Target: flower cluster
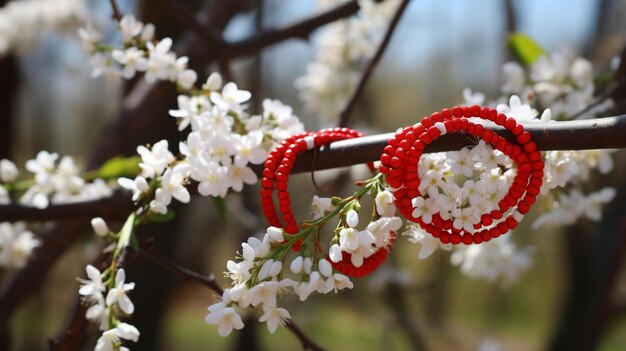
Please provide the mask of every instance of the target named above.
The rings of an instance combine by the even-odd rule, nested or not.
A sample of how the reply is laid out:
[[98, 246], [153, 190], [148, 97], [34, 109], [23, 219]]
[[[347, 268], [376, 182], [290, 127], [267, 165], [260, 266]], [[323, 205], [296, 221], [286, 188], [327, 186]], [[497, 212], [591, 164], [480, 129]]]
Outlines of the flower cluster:
[[[582, 111], [594, 101], [594, 77], [592, 64], [584, 58], [575, 56], [571, 51], [561, 50], [548, 55], [543, 55], [526, 70], [519, 64], [515, 62], [504, 63], [502, 70], [504, 80], [501, 90], [504, 95], [518, 95], [528, 104], [536, 107], [541, 110], [549, 108], [558, 120], [568, 119]], [[610, 99], [586, 112], [582, 117], [591, 117], [604, 111], [613, 105]]]
[[511, 235], [503, 235], [502, 237], [479, 245], [465, 246], [460, 246], [455, 250], [450, 259], [452, 264], [460, 266], [461, 272], [473, 278], [477, 278], [484, 279], [490, 282], [500, 281], [504, 286], [511, 285], [517, 281], [521, 273], [529, 268], [532, 264], [532, 259], [533, 251], [530, 246], [520, 250], [511, 240]]
[[4, 267], [19, 268], [23, 267], [35, 248], [41, 245], [41, 240], [35, 237], [32, 232], [26, 230], [25, 225], [23, 222], [12, 223], [0, 222], [0, 266]]
[[95, 177], [87, 177], [82, 174], [82, 170], [70, 156], [65, 156], [58, 161], [59, 157], [58, 153], [50, 153], [46, 151], [40, 151], [35, 158], [26, 162], [25, 168], [35, 176], [33, 180], [16, 181], [19, 174], [18, 168], [10, 161], [5, 159], [0, 161], [0, 204], [7, 204], [11, 202], [11, 191], [25, 191], [20, 198], [20, 203], [44, 209], [51, 203], [56, 204], [93, 200], [111, 195], [112, 190], [103, 179]]
[[97, 324], [103, 333], [97, 341], [95, 351], [124, 350], [121, 343], [121, 339], [135, 341], [139, 339], [139, 331], [133, 326], [120, 321], [120, 317], [131, 315], [134, 311], [134, 305], [126, 293], [134, 289], [134, 283], [126, 283], [126, 274], [123, 268], [115, 270], [110, 268], [103, 273], [91, 265], [86, 265], [87, 279], [80, 279], [81, 284], [79, 293], [89, 307], [86, 312], [86, 318]]
[[144, 24], [131, 15], [127, 15], [120, 20], [119, 27], [124, 47], [120, 48], [113, 47], [103, 44], [101, 34], [91, 27], [80, 29], [79, 34], [81, 38], [84, 50], [93, 55], [90, 60], [93, 66], [93, 76], [97, 77], [103, 74], [121, 76], [127, 79], [134, 77], [138, 73], [144, 73], [144, 77], [147, 82], [152, 83], [158, 80], [165, 80], [174, 82], [184, 89], [190, 89], [195, 83], [197, 79], [197, 72], [187, 68], [188, 57], [179, 57], [171, 50], [173, 43], [172, 38], [167, 38], [157, 41], [153, 40], [155, 27], [151, 24]]
[[262, 114], [251, 116], [248, 112], [246, 103], [251, 97], [250, 92], [239, 89], [233, 81], [224, 84], [220, 75], [213, 72], [200, 88], [192, 88], [198, 76], [193, 70], [187, 69], [187, 57], [178, 57], [171, 50], [172, 40], [168, 38], [157, 41], [153, 40], [154, 26], [140, 22], [132, 16], [124, 16], [119, 23], [124, 49], [115, 49], [101, 45], [99, 35], [91, 29], [83, 29], [80, 33], [86, 48], [93, 53], [94, 73], [115, 72], [125, 78], [131, 78], [138, 72], [143, 72], [146, 81], [166, 80], [176, 82], [183, 93], [178, 96], [178, 109], [169, 110], [170, 115], [178, 120], [179, 131], [190, 130], [185, 141], [178, 145], [180, 157], [175, 156], [169, 149], [168, 141], [158, 141], [152, 147], [140, 146], [136, 149], [141, 157], [141, 174], [134, 179], [122, 178], [118, 181], [122, 187], [132, 190], [134, 201], [145, 200], [151, 212], [165, 214], [173, 198], [185, 203], [191, 199], [186, 186], [192, 179], [198, 183], [198, 193], [204, 196], [224, 197], [229, 190], [241, 191], [244, 184], [256, 184], [257, 176], [248, 165], [262, 163], [273, 146], [288, 136], [303, 131], [303, 126], [290, 107], [276, 100], [264, 100]]
[[[295, 83], [305, 107], [317, 116], [327, 117], [336, 116], [358, 82], [362, 68], [367, 59], [374, 55], [374, 50], [382, 39], [383, 32], [399, 4], [399, 0], [387, 0], [382, 2], [371, 0], [360, 0], [359, 4], [361, 8], [356, 16], [327, 25], [315, 40], [315, 56], [312, 62], [307, 65], [307, 74], [297, 79]], [[339, 4], [339, 0], [320, 0], [319, 4], [321, 8]]]
[[423, 195], [412, 199], [413, 217], [421, 217], [425, 224], [431, 223], [433, 215], [437, 213], [445, 220], [452, 220], [454, 229], [463, 229], [469, 232], [473, 231], [473, 226], [481, 222], [481, 214], [490, 212], [498, 208], [498, 204], [507, 192], [515, 177], [516, 171], [508, 157], [481, 140], [477, 145], [472, 148], [464, 147], [459, 151], [431, 154], [420, 159], [418, 171], [421, 182], [418, 188]]
[[[219, 334], [225, 336], [235, 329], [240, 329], [244, 326], [240, 316], [241, 309], [256, 308], [263, 312], [258, 321], [267, 322], [268, 330], [273, 333], [279, 324], [283, 324], [291, 316], [287, 310], [277, 305], [277, 296], [282, 292], [294, 292], [303, 302], [314, 292], [324, 294], [354, 287], [348, 276], [361, 276], [358, 269], [366, 269], [369, 274], [375, 267], [367, 266], [367, 260], [390, 245], [402, 223], [399, 217], [395, 217], [395, 206], [390, 192], [383, 188], [379, 175], [365, 182], [363, 188], [347, 199], [314, 197], [312, 205], [312, 220], [304, 222], [302, 230], [294, 234], [289, 234], [277, 227], [269, 227], [262, 238], [250, 237], [242, 246], [239, 260], [227, 262], [226, 276], [232, 281], [232, 286], [224, 291], [220, 301], [210, 306], [206, 322], [217, 325]], [[358, 211], [361, 207], [359, 199], [368, 193], [375, 197], [373, 203], [375, 212], [366, 229], [358, 230]], [[320, 242], [321, 227], [332, 218], [339, 216], [339, 223], [335, 229], [327, 252], [323, 251]], [[294, 249], [297, 253], [293, 259], [291, 253]]]
[[75, 28], [83, 22], [87, 14], [85, 0], [23, 0], [21, 1], [10, 1], [4, 7], [0, 8], [0, 56], [12, 51], [23, 52], [31, 48], [43, 34], [52, 31], [64, 31]]

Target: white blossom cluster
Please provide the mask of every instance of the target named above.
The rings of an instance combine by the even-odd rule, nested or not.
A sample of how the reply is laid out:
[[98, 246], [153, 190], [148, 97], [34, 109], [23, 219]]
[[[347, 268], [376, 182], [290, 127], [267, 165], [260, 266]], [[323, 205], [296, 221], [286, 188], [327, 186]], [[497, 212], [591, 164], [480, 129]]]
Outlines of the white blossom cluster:
[[[89, 307], [86, 312], [86, 318], [97, 324], [103, 333], [96, 342], [95, 351], [129, 350], [122, 346], [122, 339], [137, 342], [140, 334], [134, 326], [120, 321], [120, 317], [130, 316], [134, 311], [134, 305], [126, 293], [134, 289], [135, 283], [126, 283], [126, 274], [124, 268], [116, 269], [115, 274], [111, 273], [102, 274], [96, 267], [87, 264], [86, 269], [87, 279], [78, 279], [81, 283], [79, 293]], [[109, 279], [103, 282], [103, 276]]]
[[158, 41], [153, 40], [155, 27], [151, 24], [144, 24], [131, 15], [126, 15], [119, 22], [119, 27], [124, 48], [116, 48], [102, 44], [102, 35], [92, 27], [82, 28], [79, 32], [84, 50], [92, 55], [90, 61], [93, 66], [92, 76], [109, 75], [120, 76], [126, 79], [132, 78], [138, 73], [144, 73], [144, 78], [147, 82], [152, 83], [158, 80], [164, 80], [174, 82], [184, 89], [190, 89], [195, 83], [197, 79], [197, 72], [187, 68], [188, 57], [179, 57], [171, 50], [173, 43], [172, 38], [165, 38]]
[[34, 249], [41, 245], [41, 240], [35, 237], [32, 232], [28, 231], [23, 222], [12, 223], [4, 222], [0, 222], [0, 267], [16, 268], [20, 268], [24, 266]]
[[519, 281], [519, 276], [532, 265], [532, 257], [534, 252], [531, 247], [520, 249], [512, 242], [510, 232], [496, 239], [493, 239], [480, 245], [462, 246], [456, 248], [450, 259], [452, 264], [460, 266], [461, 272], [473, 278], [485, 279], [490, 282], [500, 281], [505, 287]]
[[[566, 52], [556, 52], [548, 57], [544, 55], [527, 69], [514, 62], [506, 63], [503, 67], [504, 82], [501, 88], [502, 96], [489, 105], [496, 107], [498, 111], [514, 118], [520, 123], [551, 122], [554, 116], [559, 120], [566, 120], [583, 110], [594, 101], [593, 67], [589, 61]], [[612, 150], [584, 150], [580, 151], [542, 151], [545, 165], [543, 182], [537, 206], [543, 211], [533, 224], [534, 230], [545, 224], [568, 225], [583, 217], [593, 220], [600, 220], [602, 206], [615, 198], [615, 189], [607, 187], [599, 191], [585, 195], [579, 189], [595, 169], [605, 175], [613, 169]], [[461, 271], [471, 277], [512, 284], [519, 276], [520, 271], [527, 269], [532, 262], [531, 249], [520, 250], [511, 242], [510, 233], [502, 237], [477, 246], [456, 248], [451, 261], [461, 267]], [[437, 245], [430, 243], [428, 238], [417, 230], [411, 230], [410, 240], [424, 244], [419, 256], [428, 256], [424, 252], [432, 252]], [[466, 104], [485, 104], [485, 94], [475, 93], [466, 88], [463, 93]], [[608, 99], [577, 118], [589, 117], [604, 111], [613, 104]], [[457, 171], [463, 172], [463, 164], [458, 164]], [[429, 159], [431, 155], [424, 155], [421, 162]], [[427, 205], [420, 211], [428, 213]], [[472, 121], [478, 123], [485, 123], [478, 120]], [[538, 110], [543, 111], [540, 117]]]
[[[375, 49], [382, 39], [384, 32], [400, 1], [394, 0], [377, 1], [373, 0], [359, 0], [360, 9], [356, 16], [327, 25], [314, 41], [315, 53], [313, 61], [308, 64], [306, 74], [296, 80], [295, 85], [307, 110], [317, 116], [322, 116], [329, 118], [338, 114], [358, 82], [363, 67], [366, 61], [374, 55]], [[325, 8], [342, 3], [342, 0], [318, 0], [319, 8]]]
[[[350, 254], [351, 263], [354, 267], [358, 268], [362, 266], [365, 259], [371, 256], [379, 250], [390, 245], [391, 237], [402, 225], [402, 220], [398, 217], [394, 216], [396, 211], [392, 193], [388, 190], [380, 191], [376, 196], [376, 210], [380, 218], [369, 222], [365, 230], [359, 230], [357, 227], [359, 223], [359, 216], [357, 211], [353, 209], [348, 210], [346, 214], [345, 225], [339, 228], [338, 238], [337, 242], [331, 245], [329, 249], [329, 256], [331, 260], [336, 263], [342, 261], [343, 253]], [[318, 198], [318, 202], [323, 199]]]
[[241, 259], [237, 261], [228, 260], [226, 276], [232, 280], [232, 287], [225, 289], [219, 302], [212, 305], [208, 308], [209, 312], [205, 319], [207, 323], [217, 325], [219, 334], [224, 337], [234, 329], [243, 329], [243, 323], [240, 315], [241, 309], [256, 308], [262, 311], [259, 321], [267, 323], [268, 330], [272, 333], [276, 331], [278, 325], [283, 325], [290, 315], [287, 310], [277, 305], [277, 295], [290, 290], [298, 295], [301, 301], [306, 300], [311, 293], [316, 292], [324, 294], [331, 292], [353, 287], [352, 283], [347, 276], [333, 271], [331, 264], [324, 258], [316, 259], [303, 255], [299, 255], [289, 263], [289, 270], [297, 280], [282, 277], [289, 272], [283, 268], [287, 261], [279, 258], [278, 254], [284, 251], [281, 246], [285, 239], [283, 231], [275, 227], [269, 227], [262, 239], [251, 237], [242, 245]]
[[[521, 96], [523, 101], [541, 110], [549, 108], [557, 120], [568, 119], [584, 109], [594, 101], [594, 76], [592, 63], [581, 57], [577, 57], [572, 51], [562, 50], [553, 53], [549, 56], [543, 55], [526, 70], [516, 62], [508, 62], [503, 65], [502, 73], [504, 80], [501, 90], [504, 96], [515, 95]], [[582, 117], [592, 117], [612, 106], [611, 99], [587, 111]]]
[[84, 22], [87, 13], [85, 0], [23, 0], [19, 1], [9, 1], [4, 7], [0, 8], [0, 57], [10, 52], [24, 52], [31, 48], [43, 34], [53, 31], [61, 32], [73, 29]]
[[167, 140], [161, 140], [149, 148], [140, 145], [137, 150], [142, 160], [140, 164], [142, 171], [135, 179], [119, 178], [119, 184], [123, 187], [132, 190], [134, 201], [147, 197], [153, 189], [149, 186], [156, 179], [156, 188], [149, 206], [151, 211], [164, 214], [173, 198], [185, 203], [191, 199], [186, 186], [192, 179], [198, 183], [198, 193], [204, 196], [224, 197], [229, 190], [241, 191], [245, 184], [254, 184], [259, 179], [249, 166], [263, 163], [271, 148], [288, 136], [303, 131], [303, 126], [297, 117], [292, 114], [292, 109], [276, 100], [264, 100], [262, 115], [250, 116], [246, 111], [246, 103], [252, 95], [247, 91], [241, 90], [232, 82], [222, 85], [222, 80], [219, 74], [213, 73], [202, 87], [202, 94], [194, 95], [178, 95], [178, 110], [170, 110], [170, 115], [178, 119], [179, 130], [190, 128], [186, 141], [180, 143], [178, 148], [182, 159], [178, 159], [169, 151]]
[[[81, 175], [82, 170], [71, 156], [65, 156], [59, 160], [59, 154], [40, 151], [35, 158], [27, 161], [24, 167], [35, 176], [31, 185], [29, 179], [20, 183], [28, 185], [27, 189], [13, 189], [17, 190], [26, 190], [20, 199], [20, 203], [42, 209], [47, 208], [50, 203], [55, 204], [69, 203], [93, 200], [111, 195], [112, 190], [104, 180], [97, 178], [90, 181], [85, 180]], [[2, 159], [0, 164], [0, 204], [7, 204], [12, 201], [8, 190], [18, 187], [20, 182], [16, 182], [19, 172], [18, 168], [10, 160]]]
[[[314, 196], [312, 204], [312, 221], [309, 226], [293, 236], [286, 236], [282, 229], [270, 226], [262, 238], [250, 237], [242, 246], [241, 259], [237, 261], [228, 260], [226, 276], [232, 280], [232, 287], [225, 289], [220, 301], [210, 306], [206, 322], [217, 325], [219, 334], [223, 336], [227, 335], [234, 329], [240, 329], [244, 326], [240, 316], [241, 309], [256, 308], [262, 311], [259, 321], [267, 323], [269, 331], [273, 333], [279, 325], [283, 325], [290, 315], [286, 309], [277, 306], [277, 296], [283, 292], [294, 292], [302, 302], [315, 292], [323, 294], [354, 287], [349, 277], [336, 270], [331, 262], [342, 262], [343, 252], [351, 254], [351, 264], [357, 268], [363, 266], [365, 260], [378, 250], [389, 246], [391, 238], [402, 225], [401, 219], [394, 216], [396, 210], [391, 192], [386, 189], [380, 189], [380, 184], [375, 177], [364, 189], [363, 193], [369, 192], [375, 197], [374, 204], [376, 213], [365, 230], [357, 230], [359, 219], [357, 210], [361, 208], [357, 198], [334, 206], [333, 199]], [[313, 243], [312, 236], [319, 234], [320, 226], [339, 213], [341, 218], [340, 223], [335, 230], [328, 254], [322, 252], [318, 244]], [[302, 246], [295, 258], [291, 259], [286, 256], [297, 239], [302, 241]], [[289, 269], [283, 269], [289, 263]]]
[[490, 212], [498, 208], [498, 202], [504, 197], [513, 181], [516, 171], [510, 159], [498, 150], [494, 150], [491, 146], [482, 140], [472, 148], [464, 147], [459, 151], [431, 154], [421, 158], [419, 163], [418, 172], [421, 182], [418, 189], [422, 195], [411, 200], [414, 208], [412, 215], [421, 218], [427, 224], [431, 223], [433, 214], [437, 213], [445, 220], [452, 220], [454, 228], [470, 232], [474, 230], [472, 225], [480, 223], [481, 214]]

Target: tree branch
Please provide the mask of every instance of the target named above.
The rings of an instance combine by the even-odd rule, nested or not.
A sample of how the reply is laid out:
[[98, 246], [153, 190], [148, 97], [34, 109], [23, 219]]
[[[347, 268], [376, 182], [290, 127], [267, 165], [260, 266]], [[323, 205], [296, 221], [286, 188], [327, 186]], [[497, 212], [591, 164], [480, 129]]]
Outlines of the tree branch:
[[320, 14], [301, 20], [294, 24], [272, 29], [267, 29], [263, 32], [259, 34], [243, 40], [226, 43], [226, 55], [229, 60], [235, 57], [249, 56], [264, 48], [291, 38], [308, 38], [311, 33], [318, 28], [324, 25], [355, 14], [359, 9], [358, 1], [352, 0], [332, 8]]
[[[526, 123], [525, 128], [532, 135], [540, 150], [574, 150], [597, 149], [626, 148], [626, 114], [620, 116], [571, 121]], [[307, 173], [313, 170], [321, 170], [367, 163], [378, 160], [389, 139], [393, 137], [395, 133], [387, 133], [335, 142], [317, 152], [309, 151], [304, 153], [297, 158], [291, 173]], [[111, 197], [87, 202], [57, 205], [51, 205], [44, 210], [20, 205], [0, 205], [0, 220], [5, 221], [34, 220], [47, 220], [67, 218], [91, 218], [97, 216], [112, 218], [124, 218], [132, 208], [129, 192], [117, 192]], [[464, 133], [457, 132], [444, 135], [428, 146], [425, 153], [457, 150], [465, 146], [475, 145], [475, 141]], [[513, 140], [512, 134], [501, 127], [488, 128], [509, 139]], [[263, 165], [254, 165], [253, 169], [258, 176], [262, 173]]]
[[340, 119], [339, 126], [343, 127], [347, 126], [357, 102], [363, 93], [366, 86], [370, 78], [383, 55], [397, 26], [397, 25], [405, 10], [410, 0], [403, 0], [396, 11], [378, 48], [375, 54], [371, 59], [366, 67], [356, 88], [353, 94], [340, 114]]
[[122, 19], [123, 15], [122, 15], [116, 2], [116, 0], [110, 0], [111, 7], [112, 11], [112, 18], [116, 20], [118, 22]]

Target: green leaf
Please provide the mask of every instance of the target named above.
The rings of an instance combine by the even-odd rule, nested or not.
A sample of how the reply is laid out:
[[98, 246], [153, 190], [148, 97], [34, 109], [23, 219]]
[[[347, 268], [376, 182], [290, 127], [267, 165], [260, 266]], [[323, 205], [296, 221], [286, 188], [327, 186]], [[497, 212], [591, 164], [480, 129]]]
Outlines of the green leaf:
[[226, 221], [228, 217], [228, 213], [224, 199], [220, 197], [211, 197], [218, 211], [219, 216], [222, 221]]
[[525, 66], [530, 66], [542, 56], [548, 56], [545, 50], [540, 45], [527, 35], [520, 33], [513, 33], [508, 36], [508, 46], [516, 60], [521, 64]]
[[134, 227], [135, 217], [135, 213], [132, 213], [127, 219], [119, 233], [119, 237], [118, 241], [117, 246], [114, 252], [114, 257], [118, 257], [122, 251], [124, 247], [128, 246], [131, 238]]
[[122, 177], [135, 177], [140, 171], [139, 162], [140, 164], [141, 159], [139, 156], [125, 157], [121, 156], [117, 156], [104, 163], [96, 173], [96, 177], [104, 179], [112, 179]]
[[150, 213], [148, 216], [148, 220], [152, 222], [160, 223], [169, 221], [175, 217], [175, 213], [172, 209], [168, 209], [168, 210], [165, 214], [155, 213]]

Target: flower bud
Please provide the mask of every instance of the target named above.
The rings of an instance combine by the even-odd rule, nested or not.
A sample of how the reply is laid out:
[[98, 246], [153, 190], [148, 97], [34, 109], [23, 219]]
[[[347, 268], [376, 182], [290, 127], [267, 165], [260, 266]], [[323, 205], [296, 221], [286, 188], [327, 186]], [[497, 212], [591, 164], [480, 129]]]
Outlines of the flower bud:
[[321, 259], [318, 263], [318, 267], [321, 274], [326, 277], [330, 277], [332, 274], [332, 267], [330, 263], [325, 259]]
[[295, 274], [299, 274], [303, 269], [303, 258], [302, 256], [298, 256], [291, 262], [290, 266], [290, 270]]
[[269, 271], [269, 275], [272, 277], [276, 277], [282, 271], [282, 267], [283, 265], [281, 261], [275, 261], [271, 266]]
[[267, 230], [266, 234], [267, 233], [271, 242], [275, 243], [279, 243], [283, 241], [284, 239], [282, 230], [276, 227], [270, 226]]
[[107, 236], [109, 232], [109, 229], [105, 221], [100, 217], [96, 217], [91, 220], [91, 224], [93, 229], [98, 236], [103, 237]]
[[349, 226], [353, 228], [357, 226], [359, 221], [358, 213], [354, 210], [349, 210], [346, 216], [346, 221], [348, 225]]
[[0, 162], [0, 181], [4, 183], [10, 183], [16, 180], [19, 172], [16, 166], [12, 161], [3, 158]]
[[340, 247], [338, 244], [334, 244], [330, 247], [329, 252], [329, 256], [332, 261], [336, 263], [340, 262], [342, 259], [342, 252]]

